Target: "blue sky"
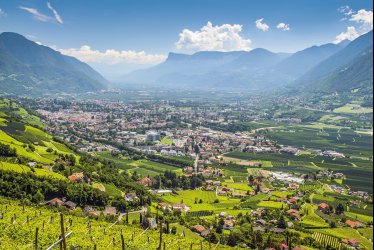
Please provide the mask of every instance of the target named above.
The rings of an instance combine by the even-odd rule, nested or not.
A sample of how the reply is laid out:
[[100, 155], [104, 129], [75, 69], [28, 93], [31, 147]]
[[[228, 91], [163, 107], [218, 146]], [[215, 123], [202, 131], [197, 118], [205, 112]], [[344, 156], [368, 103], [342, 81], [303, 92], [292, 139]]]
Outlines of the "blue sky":
[[63, 53], [75, 56], [87, 62], [107, 75], [117, 74], [141, 67], [146, 67], [164, 60], [169, 51], [191, 53], [201, 50], [248, 50], [260, 47], [276, 52], [294, 52], [313, 45], [323, 44], [348, 38], [352, 39], [372, 28], [372, 1], [366, 0], [220, 0], [104, 0], [100, 1], [78, 0], [0, 0], [0, 31], [13, 31], [24, 35], [30, 39], [59, 50]]

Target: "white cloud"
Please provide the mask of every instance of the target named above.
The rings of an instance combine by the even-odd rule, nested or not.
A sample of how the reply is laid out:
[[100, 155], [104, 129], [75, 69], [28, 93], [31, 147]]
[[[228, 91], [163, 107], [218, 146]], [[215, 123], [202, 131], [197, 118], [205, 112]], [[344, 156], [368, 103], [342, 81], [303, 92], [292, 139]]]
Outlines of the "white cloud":
[[84, 62], [91, 63], [109, 64], [112, 65], [121, 63], [140, 64], [156, 64], [161, 62], [166, 59], [166, 55], [156, 54], [148, 54], [144, 51], [134, 51], [130, 50], [124, 51], [119, 51], [112, 49], [108, 49], [105, 51], [93, 50], [89, 45], [84, 45], [79, 48], [59, 49], [55, 46], [50, 47], [54, 49], [62, 53], [62, 54], [74, 57]]
[[349, 7], [351, 6], [346, 5], [344, 6], [342, 6], [339, 8], [338, 9], [339, 12], [347, 16], [349, 16], [353, 14], [355, 12]]
[[54, 20], [55, 19], [39, 12], [38, 10], [34, 8], [30, 8], [22, 6], [19, 6], [19, 8], [31, 14], [36, 19], [43, 22], [53, 22]]
[[6, 17], [7, 15], [5, 11], [0, 8], [0, 19], [2, 17]]
[[345, 32], [343, 32], [336, 36], [335, 41], [332, 43], [338, 44], [343, 41], [345, 40], [349, 40], [351, 41], [355, 39], [359, 36], [359, 34], [355, 28], [354, 26], [349, 26]]
[[58, 23], [63, 24], [63, 21], [61, 17], [57, 11], [53, 8], [49, 2], [47, 2], [47, 7], [53, 12], [55, 19]]
[[351, 15], [350, 21], [354, 21], [354, 22], [362, 24], [362, 27], [360, 27], [366, 31], [373, 29], [373, 11], [368, 11], [364, 9], [362, 9], [357, 12], [357, 13]]
[[263, 22], [264, 18], [262, 18], [255, 21], [255, 23], [257, 28], [263, 31], [267, 31], [269, 30], [269, 26], [265, 23]]
[[290, 28], [289, 24], [287, 24], [280, 22], [282, 23], [280, 23], [275, 27], [278, 29], [285, 31], [289, 31], [290, 29]]
[[245, 38], [241, 36], [242, 29], [242, 25], [236, 24], [224, 24], [220, 26], [214, 26], [211, 22], [209, 22], [199, 30], [193, 31], [188, 29], [184, 29], [179, 35], [179, 40], [174, 44], [178, 50], [199, 51], [237, 51], [241, 50], [248, 51], [250, 50], [251, 39], [245, 39]]

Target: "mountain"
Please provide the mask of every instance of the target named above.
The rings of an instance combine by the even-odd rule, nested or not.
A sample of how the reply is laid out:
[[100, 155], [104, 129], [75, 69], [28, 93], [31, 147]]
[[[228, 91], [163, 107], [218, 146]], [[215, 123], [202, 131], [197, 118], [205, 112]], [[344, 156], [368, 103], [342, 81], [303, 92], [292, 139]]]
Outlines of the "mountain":
[[93, 91], [105, 88], [107, 81], [98, 73], [86, 64], [72, 57], [66, 56], [48, 47], [37, 44], [16, 33], [5, 32], [0, 34], [0, 91], [9, 94], [34, 94], [57, 93], [63, 92], [70, 93]]
[[345, 65], [336, 69], [330, 73], [324, 76], [310, 86], [311, 87], [316, 90], [321, 90], [330, 92], [335, 91], [341, 92], [345, 91], [349, 91], [355, 89], [363, 89], [369, 91], [373, 91], [373, 47], [371, 46], [364, 50], [358, 55]]
[[[302, 85], [310, 85], [317, 84], [328, 77], [333, 75], [337, 75], [337, 70], [344, 70], [344, 67], [348, 67], [354, 63], [367, 63], [365, 58], [359, 56], [363, 53], [371, 53], [365, 50], [371, 50], [373, 46], [373, 31], [370, 31], [354, 40], [345, 47], [336, 53], [332, 55], [318, 64], [306, 73], [296, 81], [297, 84]], [[346, 81], [352, 78], [352, 80], [356, 77], [353, 75], [348, 75], [346, 71]], [[348, 71], [352, 74], [357, 71]]]
[[319, 46], [314, 46], [293, 54], [283, 53], [276, 53], [260, 48], [247, 52], [243, 51], [231, 52], [198, 52], [191, 55], [170, 53], [166, 61], [154, 67], [133, 72], [124, 76], [122, 82], [127, 83], [150, 84], [158, 86], [195, 88], [224, 89], [263, 90], [271, 88], [286, 86], [290, 84], [320, 63], [347, 46], [348, 42], [345, 41], [337, 45], [335, 44], [327, 44]]
[[290, 74], [296, 78], [301, 76], [310, 70], [314, 67], [319, 63], [326, 59], [340, 50], [346, 46], [348, 42], [344, 41], [338, 44], [331, 44], [331, 43], [319, 46], [313, 46], [297, 52], [287, 58], [277, 65], [276, 70], [277, 70], [286, 74]]
[[256, 49], [249, 52], [242, 51], [228, 52], [203, 51], [190, 55], [170, 53], [166, 61], [152, 68], [136, 71], [124, 76], [123, 82], [128, 83], [154, 84], [164, 86], [169, 86], [204, 88], [242, 88], [257, 89], [260, 85], [260, 79], [264, 79], [266, 83], [278, 81], [280, 77], [275, 77], [269, 74], [271, 67], [289, 56], [289, 54], [283, 53], [274, 53], [264, 49]]

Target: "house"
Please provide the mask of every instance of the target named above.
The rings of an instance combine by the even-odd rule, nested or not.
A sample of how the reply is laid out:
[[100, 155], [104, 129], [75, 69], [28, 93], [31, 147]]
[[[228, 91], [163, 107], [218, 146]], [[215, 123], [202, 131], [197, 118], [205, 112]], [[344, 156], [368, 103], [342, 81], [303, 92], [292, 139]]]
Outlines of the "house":
[[64, 206], [71, 210], [75, 210], [76, 206], [77, 206], [74, 202], [70, 201], [68, 201], [64, 203]]
[[111, 207], [107, 206], [108, 207], [105, 207], [104, 213], [103, 211], [104, 216], [115, 216], [117, 213], [117, 211], [115, 207]]
[[155, 218], [147, 218], [146, 221], [147, 219], [148, 226], [150, 229], [154, 229], [157, 228], [158, 224], [157, 226], [157, 222]]
[[149, 177], [146, 177], [142, 178], [140, 181], [139, 179], [139, 184], [145, 187], [150, 187], [152, 185], [152, 181]]
[[183, 204], [173, 204], [172, 206], [173, 210], [181, 210], [182, 212], [186, 212], [190, 209], [189, 208], [187, 205]]
[[287, 202], [288, 199], [285, 197], [281, 197], [276, 199], [278, 200], [276, 201], [281, 202]]
[[318, 205], [318, 210], [324, 213], [328, 213], [329, 211], [329, 205], [326, 203], [322, 203]]
[[160, 208], [164, 211], [165, 211], [169, 210], [169, 206], [170, 207], [167, 203], [161, 202], [163, 203], [159, 203]]
[[100, 212], [94, 209], [90, 206], [86, 206], [85, 208], [84, 206], [83, 212], [87, 214], [95, 216], [99, 216], [100, 214]]
[[343, 243], [352, 247], [358, 247], [360, 243], [357, 239], [343, 239], [342, 242]]
[[363, 226], [361, 222], [348, 220], [344, 223], [347, 225], [353, 228], [359, 228]]
[[291, 216], [293, 219], [298, 220], [300, 219], [300, 213], [299, 211], [294, 209], [291, 209], [287, 211], [287, 214]]
[[64, 205], [64, 202], [61, 200], [57, 198], [53, 198], [52, 200], [46, 202], [45, 204], [48, 205], [59, 207]]
[[290, 204], [296, 204], [298, 201], [298, 199], [294, 197], [295, 198], [290, 198], [287, 203]]
[[284, 240], [280, 243], [279, 248], [279, 250], [289, 250], [289, 248], [286, 241]]
[[224, 222], [223, 229], [232, 230], [233, 230], [234, 226], [234, 224], [233, 220], [224, 220]]
[[195, 233], [201, 234], [204, 230], [205, 232], [205, 227], [201, 225], [196, 225], [192, 227], [192, 231], [197, 232]]
[[221, 196], [226, 196], [227, 195], [227, 191], [221, 190], [220, 190], [216, 193]]
[[136, 193], [127, 193], [125, 196], [125, 200], [128, 201], [133, 201], [139, 198], [137, 196]]
[[77, 182], [83, 180], [84, 176], [83, 172], [79, 173], [74, 173], [68, 177], [69, 181], [73, 182]]
[[221, 182], [219, 181], [214, 181], [213, 184], [215, 186], [221, 186]]

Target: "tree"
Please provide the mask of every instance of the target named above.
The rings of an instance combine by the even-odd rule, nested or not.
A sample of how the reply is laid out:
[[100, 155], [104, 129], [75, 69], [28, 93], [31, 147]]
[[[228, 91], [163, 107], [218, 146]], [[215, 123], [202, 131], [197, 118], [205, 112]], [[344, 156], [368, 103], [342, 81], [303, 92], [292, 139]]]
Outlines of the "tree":
[[281, 215], [279, 221], [278, 222], [278, 226], [279, 228], [283, 228], [283, 229], [287, 228], [287, 225], [285, 219], [283, 215]]
[[344, 205], [340, 203], [339, 203], [337, 207], [336, 208], [336, 214], [339, 215], [343, 214], [344, 212]]
[[44, 195], [42, 194], [40, 190], [39, 190], [34, 194], [33, 198], [33, 202], [34, 201], [37, 203], [39, 203], [45, 199]]

